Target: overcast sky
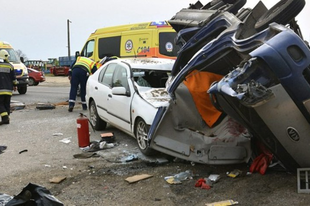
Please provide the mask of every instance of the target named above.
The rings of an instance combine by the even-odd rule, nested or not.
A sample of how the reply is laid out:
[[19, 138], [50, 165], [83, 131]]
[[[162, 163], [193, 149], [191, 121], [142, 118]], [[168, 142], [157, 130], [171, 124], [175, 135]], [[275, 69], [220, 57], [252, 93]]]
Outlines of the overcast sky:
[[[67, 19], [70, 19], [70, 33], [71, 55], [74, 55], [75, 51], [80, 51], [89, 35], [98, 28], [133, 23], [161, 20], [168, 20], [177, 12], [183, 8], [187, 8], [190, 3], [194, 3], [197, 1], [183, 0], [130, 0], [126, 1], [122, 0], [115, 0], [111, 1], [97, 0], [80, 1], [74, 0], [7, 0], [9, 1], [0, 0], [1, 4], [1, 14], [2, 18], [0, 32], [0, 40], [9, 42], [16, 50], [19, 49], [31, 60], [37, 59], [46, 60], [49, 58], [55, 58], [68, 55], [67, 38]], [[309, 24], [310, 14], [310, 4], [307, 4], [303, 11], [298, 15], [297, 19], [306, 40], [310, 41], [310, 29]], [[279, 1], [278, 0], [263, 0], [268, 9]], [[245, 7], [253, 8], [259, 0], [248, 0]], [[200, 0], [205, 5], [210, 0]]]

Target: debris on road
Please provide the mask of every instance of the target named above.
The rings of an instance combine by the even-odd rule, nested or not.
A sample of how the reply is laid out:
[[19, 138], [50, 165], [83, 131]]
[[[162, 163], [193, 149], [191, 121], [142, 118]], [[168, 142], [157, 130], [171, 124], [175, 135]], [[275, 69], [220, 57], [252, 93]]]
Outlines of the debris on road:
[[66, 144], [67, 144], [71, 142], [70, 138], [71, 138], [70, 136], [69, 138], [65, 138], [61, 140], [58, 141]]
[[20, 193], [8, 202], [5, 206], [26, 205], [46, 206], [47, 205], [59, 206], [63, 206], [63, 203], [62, 203], [50, 193], [50, 191], [45, 188], [41, 186], [30, 183], [20, 192]]
[[1, 193], [0, 194], [0, 206], [5, 206], [12, 198], [13, 200], [13, 197], [9, 195]]
[[141, 180], [147, 179], [153, 177], [153, 175], [146, 174], [142, 174], [140, 175], [135, 175], [131, 177], [126, 178], [125, 180], [129, 183], [133, 183], [137, 182]]
[[53, 133], [53, 136], [63, 136], [63, 133]]
[[181, 172], [173, 176], [168, 176], [164, 178], [169, 184], [181, 184], [182, 182], [183, 181], [188, 179], [192, 179], [193, 174], [191, 170], [186, 170], [185, 172]]
[[73, 157], [79, 159], [84, 159], [92, 157], [98, 157], [100, 156], [96, 153], [86, 152], [85, 152], [78, 154], [74, 154]]
[[67, 101], [63, 101], [65, 102], [59, 102], [54, 105], [56, 106], [65, 105], [69, 105], [69, 102]]
[[231, 200], [227, 200], [223, 201], [210, 203], [207, 203], [206, 206], [227, 206], [234, 205], [238, 204], [238, 202]]
[[3, 151], [7, 149], [7, 146], [0, 146], [0, 154], [4, 152]]
[[28, 152], [28, 150], [26, 149], [22, 150], [18, 153], [21, 154], [25, 152]]
[[54, 177], [50, 179], [49, 180], [50, 183], [54, 183], [58, 184], [66, 179], [66, 177], [64, 176], [57, 176], [59, 177]]
[[109, 133], [104, 133], [100, 134], [101, 138], [101, 140], [107, 142], [107, 143], [111, 143], [115, 142], [115, 137], [113, 132], [107, 132]]
[[133, 155], [130, 155], [124, 158], [122, 162], [129, 162], [133, 161], [138, 160], [138, 156], [135, 154], [131, 154]]
[[25, 104], [24, 103], [12, 100], [11, 99], [10, 108], [11, 111], [17, 110], [21, 110], [25, 108]]
[[207, 182], [204, 178], [200, 178], [200, 180], [199, 178], [195, 184], [195, 187], [200, 187], [202, 189], [206, 189], [207, 190], [211, 189], [211, 185], [207, 183]]
[[93, 141], [89, 144], [91, 145], [86, 147], [80, 148], [84, 151], [89, 152], [95, 152], [101, 150], [113, 148], [119, 144], [115, 143], [109, 143], [105, 141], [99, 140], [101, 141]]
[[309, 182], [310, 176], [310, 168], [298, 168], [297, 171], [297, 187], [298, 193], [310, 193], [310, 186]]
[[54, 104], [44, 103], [37, 103], [36, 105], [36, 109], [42, 110], [55, 109], [55, 105]]
[[210, 174], [208, 178], [209, 179], [213, 182], [215, 183], [219, 181], [220, 177], [220, 175], [216, 174]]
[[242, 171], [237, 169], [234, 170], [230, 172], [227, 172], [227, 176], [230, 177], [235, 178], [241, 174], [242, 174]]

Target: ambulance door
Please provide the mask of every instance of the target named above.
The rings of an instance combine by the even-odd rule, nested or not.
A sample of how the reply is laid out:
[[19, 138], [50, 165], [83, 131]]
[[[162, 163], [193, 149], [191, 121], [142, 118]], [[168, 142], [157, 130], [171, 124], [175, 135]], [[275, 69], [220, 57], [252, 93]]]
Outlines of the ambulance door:
[[141, 30], [139, 31], [132, 31], [124, 32], [122, 33], [121, 44], [121, 56], [122, 58], [131, 57], [129, 58], [136, 57], [152, 57], [152, 49], [151, 49], [153, 41], [152, 36], [153, 36], [150, 30]]

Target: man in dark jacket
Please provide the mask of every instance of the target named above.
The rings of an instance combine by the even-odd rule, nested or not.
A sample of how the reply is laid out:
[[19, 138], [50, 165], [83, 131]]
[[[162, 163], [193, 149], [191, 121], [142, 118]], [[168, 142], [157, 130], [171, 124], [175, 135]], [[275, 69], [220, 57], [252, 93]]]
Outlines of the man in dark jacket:
[[9, 124], [10, 104], [13, 89], [15, 92], [17, 83], [13, 65], [10, 64], [8, 59], [9, 55], [7, 51], [3, 49], [1, 50], [0, 51], [0, 112], [1, 120], [0, 125], [7, 124]]
[[85, 100], [86, 90], [86, 84], [88, 77], [94, 73], [97, 69], [96, 65], [94, 61], [86, 57], [83, 57], [79, 56], [70, 68], [69, 73], [69, 77], [71, 84], [69, 99], [69, 107], [68, 112], [72, 112], [75, 105], [76, 97], [79, 84], [80, 86], [80, 94], [82, 105], [83, 110], [87, 110], [86, 99]]

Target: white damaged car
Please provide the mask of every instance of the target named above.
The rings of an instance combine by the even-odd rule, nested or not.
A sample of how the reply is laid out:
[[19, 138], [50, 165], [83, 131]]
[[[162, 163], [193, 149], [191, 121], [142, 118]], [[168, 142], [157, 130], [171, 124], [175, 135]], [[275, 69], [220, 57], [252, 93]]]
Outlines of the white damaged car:
[[89, 110], [90, 121], [96, 130], [105, 130], [107, 123], [136, 138], [140, 151], [149, 156], [154, 151], [147, 145], [147, 134], [159, 107], [163, 106], [167, 106], [169, 99], [165, 86], [175, 61], [170, 59], [150, 58], [133, 58], [129, 59], [118, 59], [110, 61], [105, 64], [87, 80], [86, 99]]

